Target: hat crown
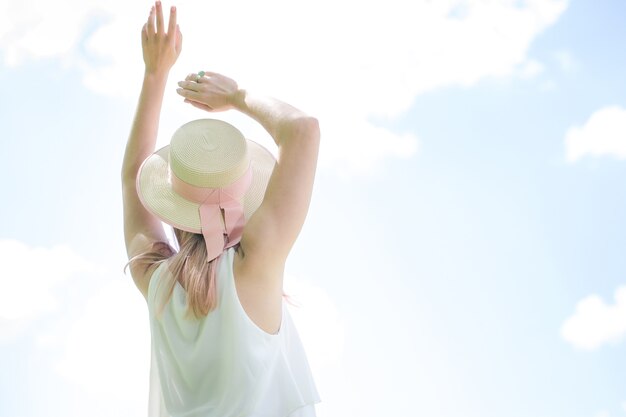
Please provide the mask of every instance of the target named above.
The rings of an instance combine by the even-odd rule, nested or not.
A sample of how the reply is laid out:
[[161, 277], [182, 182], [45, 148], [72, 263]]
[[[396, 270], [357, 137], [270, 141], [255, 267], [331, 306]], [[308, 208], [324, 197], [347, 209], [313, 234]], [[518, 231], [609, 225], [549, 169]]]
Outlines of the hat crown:
[[248, 168], [250, 163], [246, 140], [242, 133], [229, 123], [214, 119], [200, 119], [185, 124], [175, 131], [170, 143], [169, 164], [172, 175], [189, 184], [199, 187], [217, 188], [227, 186], [242, 176]]

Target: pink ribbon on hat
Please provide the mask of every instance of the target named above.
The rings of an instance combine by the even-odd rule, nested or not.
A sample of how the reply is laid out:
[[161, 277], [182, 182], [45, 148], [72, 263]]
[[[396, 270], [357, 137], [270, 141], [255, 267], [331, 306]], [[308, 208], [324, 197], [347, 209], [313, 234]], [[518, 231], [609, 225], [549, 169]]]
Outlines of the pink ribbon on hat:
[[[182, 180], [172, 173], [171, 177], [172, 189], [178, 194], [186, 199], [200, 204], [199, 213], [201, 224], [201, 231], [204, 237], [207, 251], [207, 263], [221, 255], [223, 251], [237, 244], [241, 240], [245, 219], [242, 205], [240, 201], [250, 186], [252, 178], [252, 171], [250, 166], [242, 177], [225, 187], [215, 188], [200, 187], [192, 185]], [[223, 223], [221, 216], [222, 210], [224, 214]]]

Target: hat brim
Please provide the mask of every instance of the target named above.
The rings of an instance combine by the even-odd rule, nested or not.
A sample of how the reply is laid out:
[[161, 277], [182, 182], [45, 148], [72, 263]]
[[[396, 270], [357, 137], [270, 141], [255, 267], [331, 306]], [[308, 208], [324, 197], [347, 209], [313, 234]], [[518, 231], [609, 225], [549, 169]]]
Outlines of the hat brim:
[[[139, 171], [137, 181], [137, 192], [140, 200], [146, 209], [164, 222], [179, 229], [194, 233], [201, 233], [201, 226], [199, 212], [200, 205], [185, 199], [173, 191], [169, 173], [169, 144], [154, 153], [144, 161]], [[276, 162], [275, 158], [267, 149], [255, 142], [247, 139], [248, 151], [250, 156], [252, 172], [252, 182], [242, 201], [246, 220], [250, 218], [262, 203], [268, 183]]]

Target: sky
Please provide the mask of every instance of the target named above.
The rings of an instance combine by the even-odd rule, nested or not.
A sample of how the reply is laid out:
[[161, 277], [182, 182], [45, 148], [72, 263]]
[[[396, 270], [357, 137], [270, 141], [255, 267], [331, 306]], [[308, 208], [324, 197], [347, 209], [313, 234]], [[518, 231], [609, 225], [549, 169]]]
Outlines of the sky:
[[[182, 102], [175, 92], [177, 82], [193, 71], [208, 70], [227, 74], [249, 91], [283, 99], [319, 119], [322, 132], [320, 160], [309, 217], [287, 263], [285, 288], [301, 305], [289, 308], [305, 346], [322, 401], [316, 407], [318, 416], [513, 417], [626, 417], [626, 190], [626, 48], [626, 4], [621, 0], [520, 0], [254, 1], [204, 2], [188, 0], [175, 3], [183, 36], [183, 52], [169, 75], [157, 145], [164, 146], [178, 126], [197, 118], [218, 117], [236, 124], [246, 136], [271, 148], [272, 142], [260, 126], [236, 113], [207, 114]], [[143, 76], [140, 36], [151, 2], [61, 0], [57, 2], [0, 0], [0, 188], [4, 193], [0, 210], [0, 416], [147, 416], [150, 340], [146, 303], [129, 275], [125, 275], [120, 168]]]

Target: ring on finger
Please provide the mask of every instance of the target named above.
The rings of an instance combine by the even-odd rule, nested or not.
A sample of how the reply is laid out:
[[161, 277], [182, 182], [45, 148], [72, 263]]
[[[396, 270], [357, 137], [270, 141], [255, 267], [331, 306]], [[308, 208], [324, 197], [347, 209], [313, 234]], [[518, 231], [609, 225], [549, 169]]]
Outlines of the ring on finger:
[[199, 82], [201, 78], [205, 75], [205, 72], [204, 71], [200, 71], [197, 76], [196, 78], [196, 82]]

